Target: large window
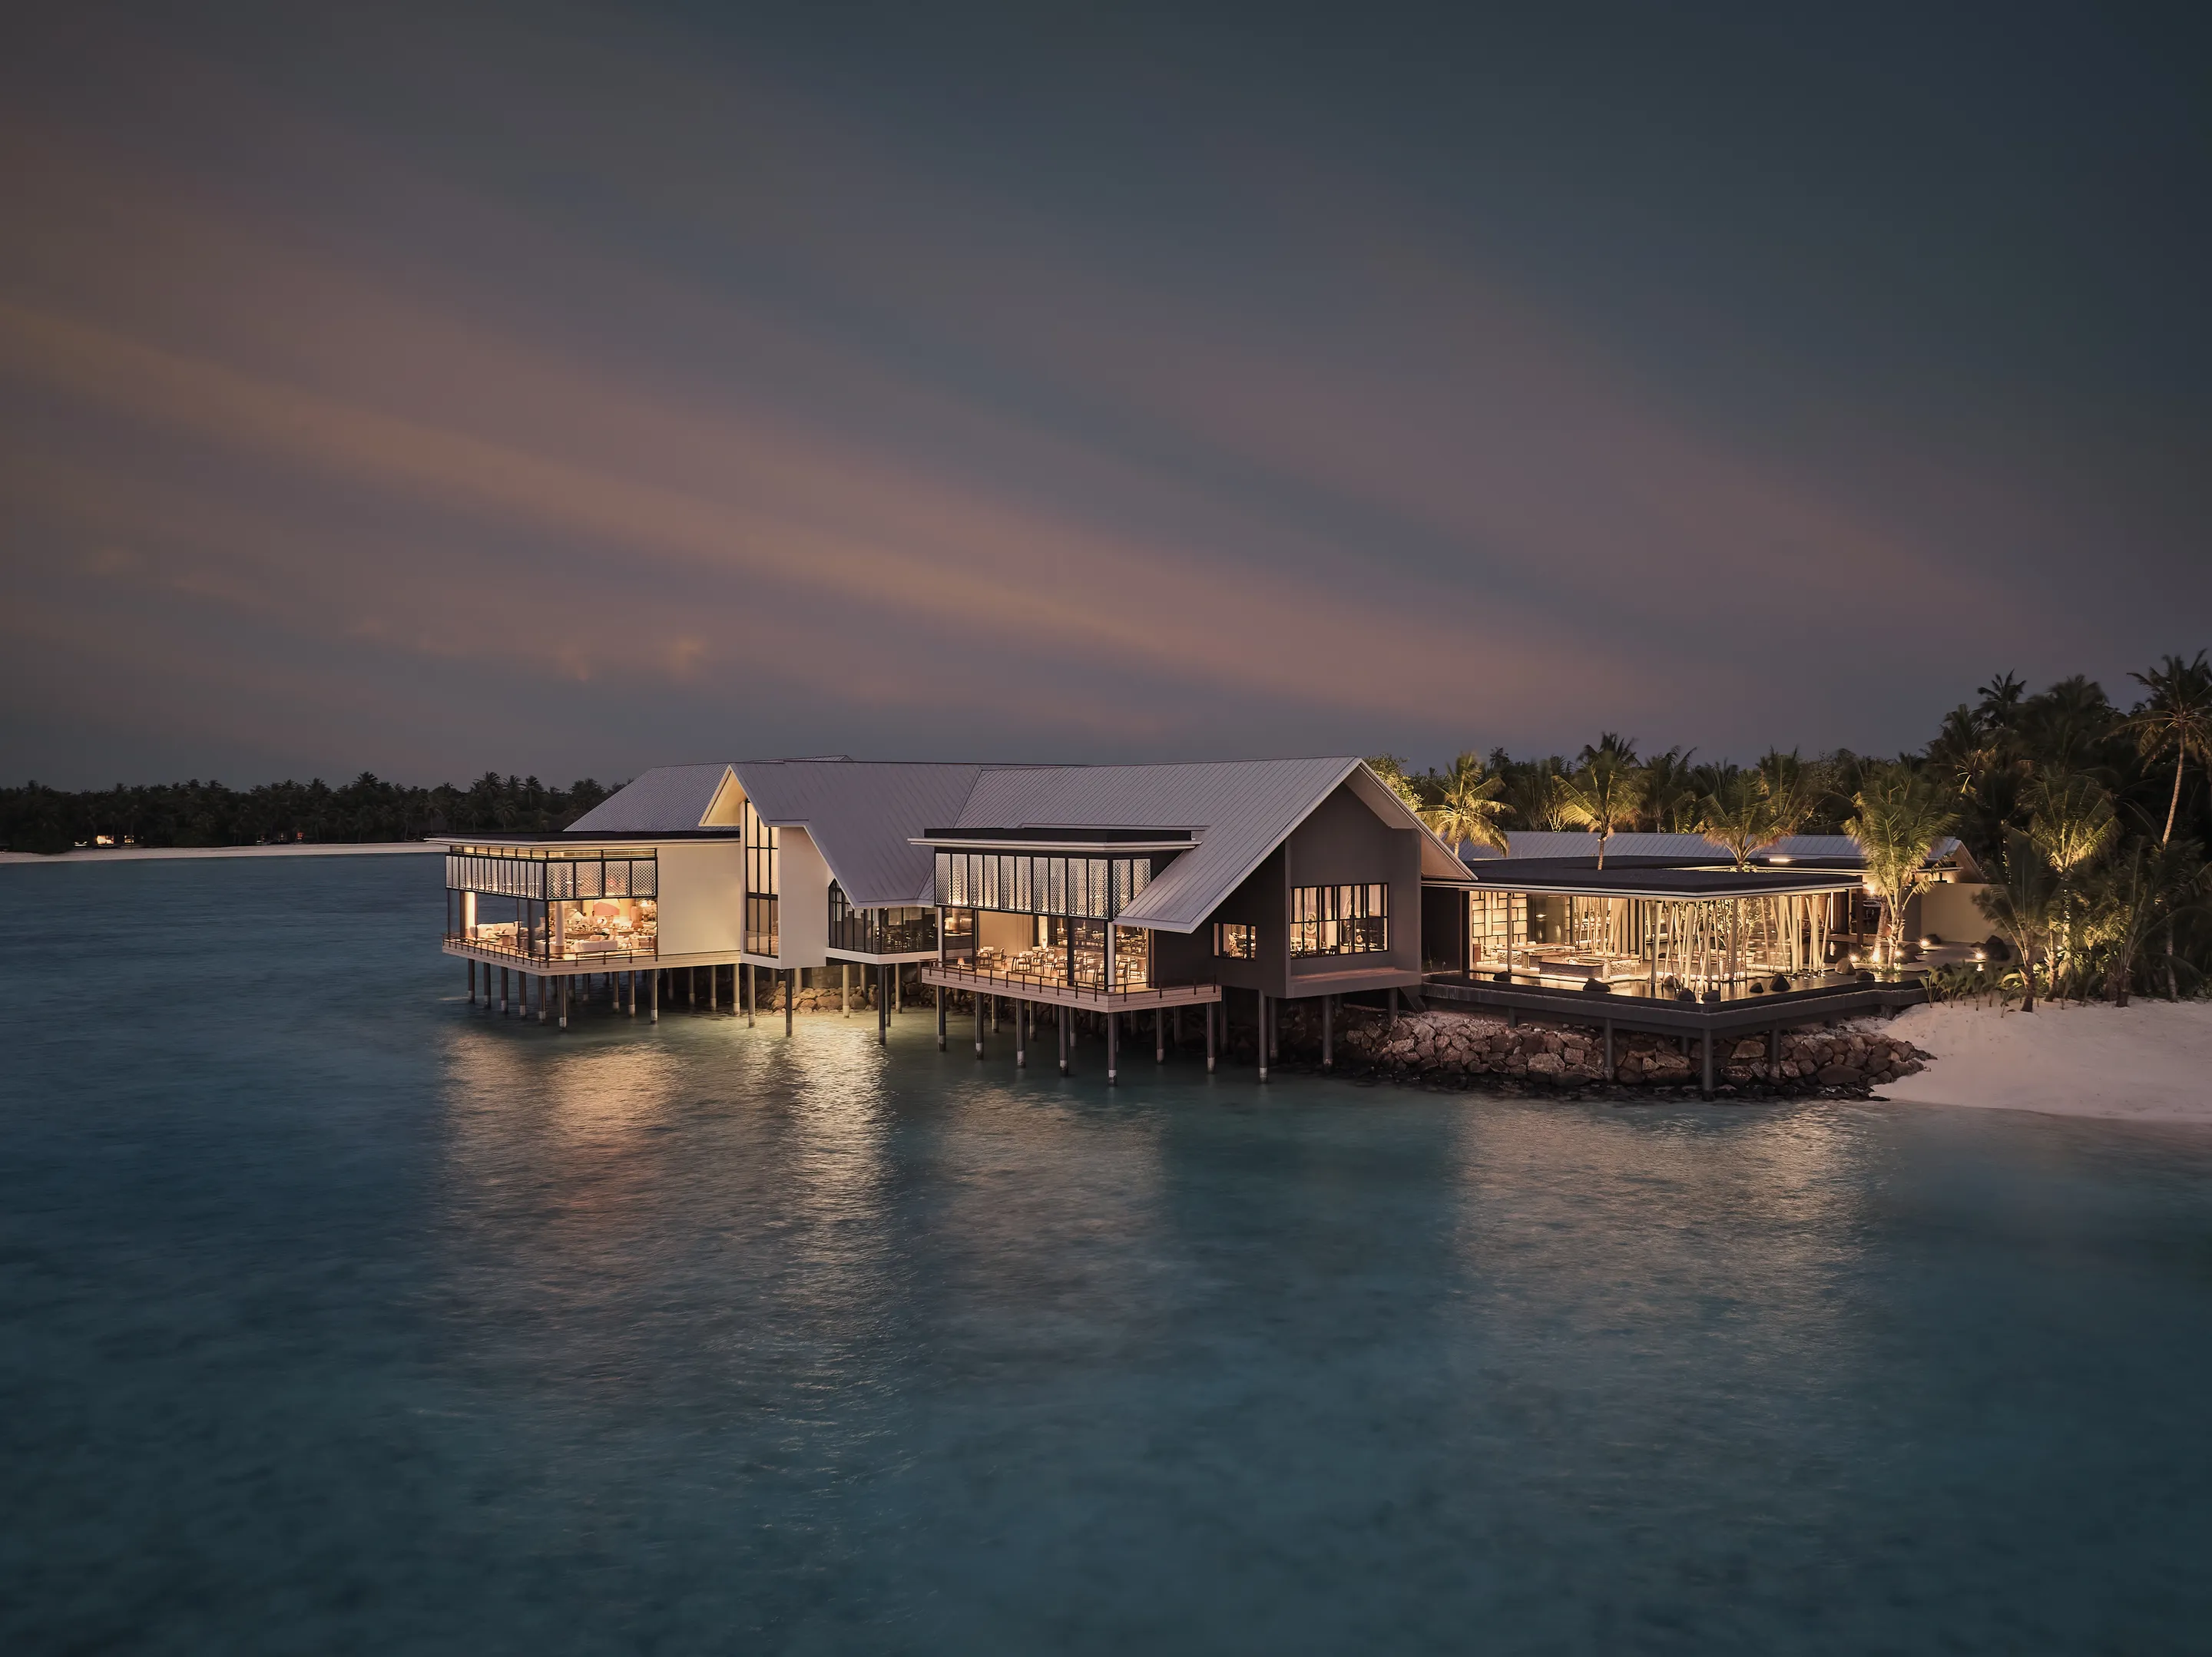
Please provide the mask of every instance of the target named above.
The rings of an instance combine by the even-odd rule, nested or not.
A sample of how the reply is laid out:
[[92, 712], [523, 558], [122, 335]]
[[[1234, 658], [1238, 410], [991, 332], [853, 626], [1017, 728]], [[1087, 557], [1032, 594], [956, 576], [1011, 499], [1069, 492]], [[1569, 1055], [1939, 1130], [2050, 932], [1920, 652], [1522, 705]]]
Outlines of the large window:
[[651, 856], [607, 855], [598, 850], [576, 853], [527, 848], [466, 847], [447, 857], [447, 938], [477, 949], [538, 962], [596, 960], [612, 963], [654, 956], [657, 941], [657, 861]]
[[936, 858], [936, 902], [944, 907], [1103, 919], [1118, 915], [1149, 883], [1152, 871], [1150, 857], [1106, 859], [940, 850]]
[[780, 953], [780, 830], [763, 821], [750, 798], [744, 804], [742, 816], [746, 876], [745, 952], [774, 957]]
[[833, 949], [878, 956], [912, 955], [932, 951], [937, 948], [936, 911], [914, 906], [866, 908], [852, 907], [838, 882], [832, 881], [829, 889], [829, 945]]
[[1389, 949], [1388, 886], [1373, 884], [1294, 888], [1291, 893], [1290, 955], [1298, 956], [1384, 952]]
[[1256, 957], [1256, 929], [1251, 925], [1242, 923], [1215, 923], [1215, 955], [1218, 957], [1238, 959], [1252, 959]]

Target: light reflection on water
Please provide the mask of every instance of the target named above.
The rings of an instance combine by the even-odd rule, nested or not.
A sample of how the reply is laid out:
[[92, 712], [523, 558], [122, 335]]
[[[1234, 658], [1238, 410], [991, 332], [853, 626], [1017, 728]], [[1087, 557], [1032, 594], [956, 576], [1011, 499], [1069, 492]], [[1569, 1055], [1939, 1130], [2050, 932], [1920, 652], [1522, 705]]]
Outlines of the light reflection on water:
[[[73, 907], [76, 960], [0, 940], [9, 1155], [0, 1158], [0, 1644], [9, 1649], [1037, 1651], [2201, 1649], [2212, 1466], [2200, 1404], [2212, 1347], [2212, 1143], [2080, 1125], [1867, 1106], [1768, 1108], [1545, 1106], [1132, 1065], [1127, 1087], [1012, 1071], [1010, 1038], [980, 1067], [912, 1014], [884, 1052], [869, 1019], [743, 1023], [671, 1013], [658, 1029], [593, 1010], [567, 1035], [470, 1011], [438, 956], [434, 862], [208, 865], [0, 871], [32, 901]], [[264, 953], [209, 956], [210, 937], [257, 938]]]

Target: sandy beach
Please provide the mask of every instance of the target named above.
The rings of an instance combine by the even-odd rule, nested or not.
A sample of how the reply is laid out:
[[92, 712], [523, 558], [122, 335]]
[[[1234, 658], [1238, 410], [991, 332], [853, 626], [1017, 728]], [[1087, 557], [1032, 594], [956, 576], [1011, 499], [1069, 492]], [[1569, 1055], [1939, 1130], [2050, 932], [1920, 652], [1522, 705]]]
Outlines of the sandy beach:
[[1955, 1004], [1912, 1007], [1883, 1027], [1935, 1055], [1925, 1071], [1881, 1088], [1881, 1096], [1892, 1100], [2149, 1122], [2212, 1123], [2212, 1002], [2136, 1001], [2124, 1009], [2103, 1004], [2039, 1007], [2033, 1014]]
[[432, 853], [440, 850], [441, 846], [419, 842], [391, 843], [306, 843], [204, 847], [122, 847], [75, 851], [53, 856], [21, 853], [0, 852], [0, 865], [66, 865], [139, 860], [324, 857]]

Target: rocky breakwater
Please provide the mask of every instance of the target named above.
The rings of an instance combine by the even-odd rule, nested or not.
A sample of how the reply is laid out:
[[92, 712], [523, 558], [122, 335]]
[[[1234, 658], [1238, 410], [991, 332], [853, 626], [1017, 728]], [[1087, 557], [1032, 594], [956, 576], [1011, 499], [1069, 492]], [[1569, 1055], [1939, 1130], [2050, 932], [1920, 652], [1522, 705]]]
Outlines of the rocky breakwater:
[[[1686, 1050], [1674, 1038], [1616, 1032], [1611, 1071], [1607, 1068], [1601, 1031], [1581, 1027], [1508, 1026], [1503, 1018], [1444, 1011], [1403, 1015], [1394, 1025], [1380, 1015], [1347, 1008], [1338, 1041], [1340, 1064], [1395, 1080], [1460, 1086], [1487, 1077], [1561, 1089], [1607, 1085], [1650, 1088], [1697, 1087], [1702, 1059], [1695, 1037]], [[1921, 1070], [1928, 1056], [1906, 1041], [1864, 1025], [1785, 1033], [1778, 1059], [1769, 1061], [1765, 1038], [1716, 1037], [1715, 1077], [1717, 1090], [1759, 1096], [1863, 1092]], [[1295, 1044], [1298, 1057], [1318, 1058], [1317, 1043], [1302, 1039]]]

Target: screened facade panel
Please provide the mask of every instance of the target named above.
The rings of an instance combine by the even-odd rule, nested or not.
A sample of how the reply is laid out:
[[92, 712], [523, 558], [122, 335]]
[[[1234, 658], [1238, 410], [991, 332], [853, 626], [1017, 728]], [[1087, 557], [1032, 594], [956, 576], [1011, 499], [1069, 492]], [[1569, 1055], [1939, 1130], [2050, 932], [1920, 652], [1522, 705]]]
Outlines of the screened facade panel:
[[941, 850], [937, 853], [934, 900], [939, 906], [1000, 912], [1108, 919], [1121, 913], [1150, 883], [1153, 866], [1150, 857], [1110, 859]]

